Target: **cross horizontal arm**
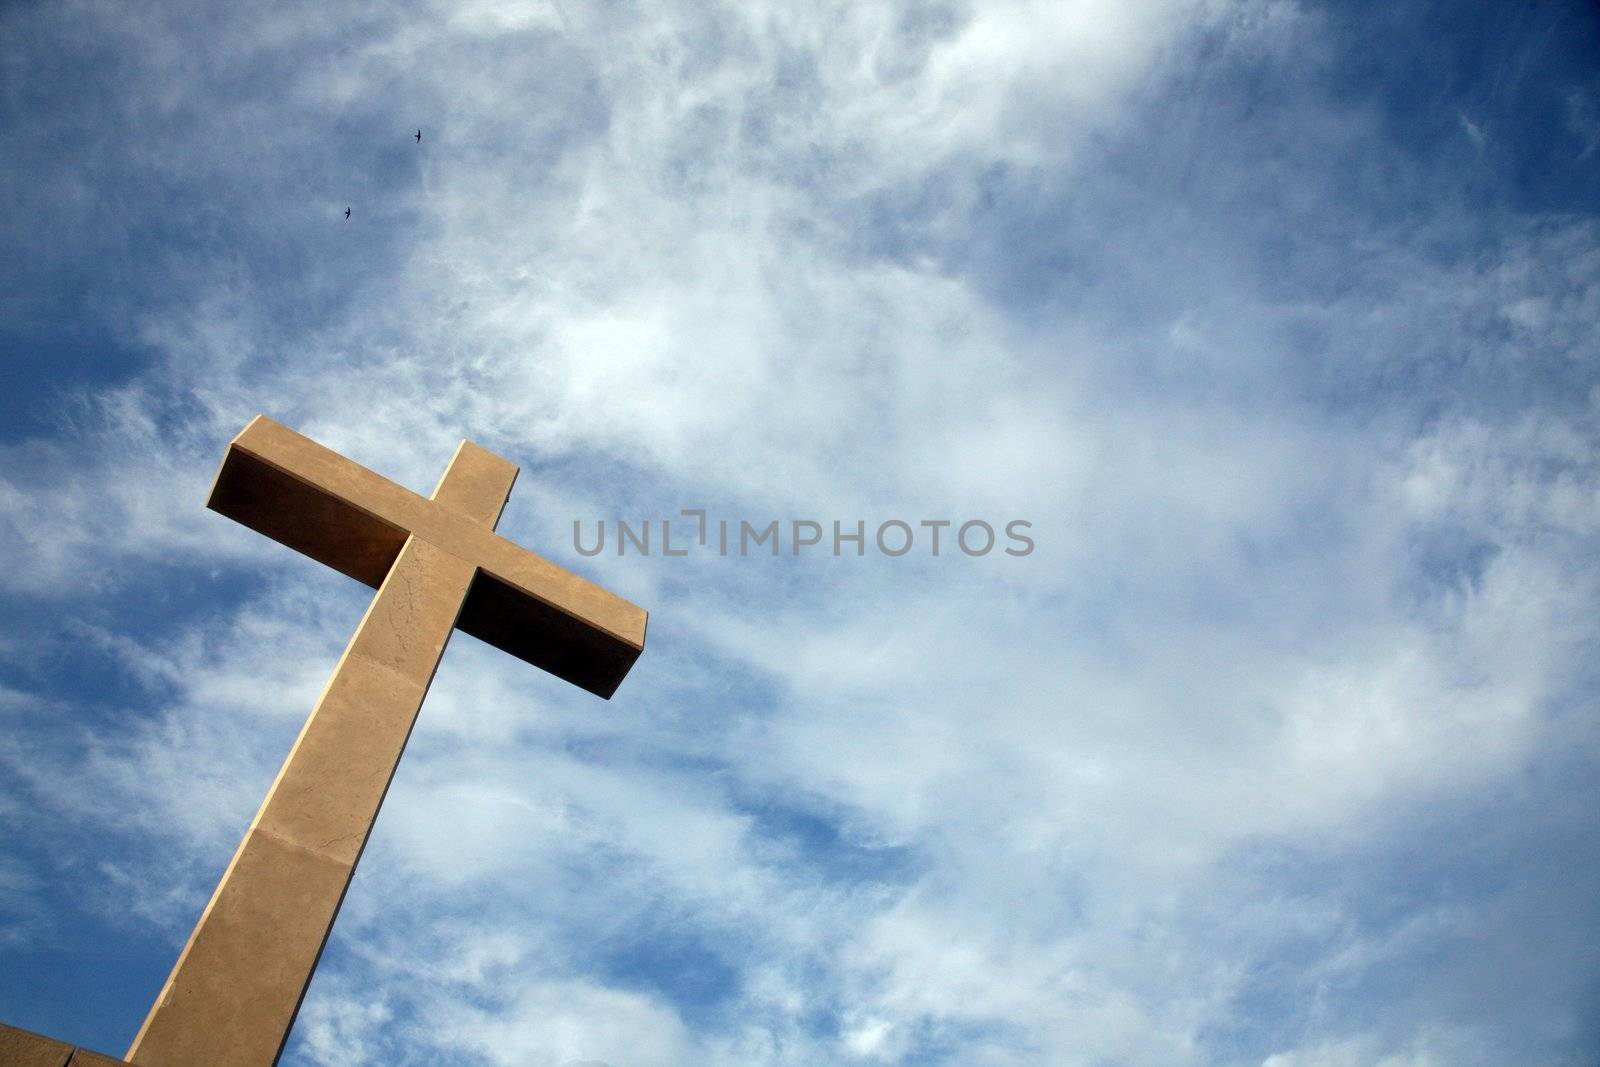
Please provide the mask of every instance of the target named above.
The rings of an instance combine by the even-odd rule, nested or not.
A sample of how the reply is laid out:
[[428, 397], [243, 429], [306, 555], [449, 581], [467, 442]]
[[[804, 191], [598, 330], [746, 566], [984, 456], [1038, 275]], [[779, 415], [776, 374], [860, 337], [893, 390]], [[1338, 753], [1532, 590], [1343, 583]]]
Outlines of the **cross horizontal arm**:
[[612, 695], [643, 649], [647, 613], [641, 608], [511, 542], [442, 500], [429, 500], [263, 416], [258, 416], [230, 443], [206, 506], [377, 589], [412, 535], [478, 568], [455, 625], [462, 631], [607, 699]]

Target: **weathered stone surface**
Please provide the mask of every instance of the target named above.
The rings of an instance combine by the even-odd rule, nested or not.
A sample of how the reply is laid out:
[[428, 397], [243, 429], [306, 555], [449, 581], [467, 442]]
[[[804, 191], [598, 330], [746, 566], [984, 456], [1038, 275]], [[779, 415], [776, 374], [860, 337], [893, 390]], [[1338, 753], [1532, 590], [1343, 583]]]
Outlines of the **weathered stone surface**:
[[266, 1065], [275, 1064], [347, 886], [353, 867], [252, 828], [238, 851], [127, 1056], [133, 1064], [194, 1067], [209, 1064]]
[[256, 825], [280, 838], [343, 863], [354, 864], [362, 850], [454, 624], [455, 615], [472, 577], [472, 566], [415, 539], [405, 549], [363, 619], [321, 699], [315, 707], [258, 816]]
[[468, 441], [462, 441], [430, 499], [462, 514], [491, 530], [496, 526], [518, 472], [516, 465]]
[[207, 1063], [271, 1064], [279, 1053], [403, 750], [473, 574], [471, 565], [414, 538], [404, 548], [365, 615], [321, 699], [315, 707], [128, 1057], [138, 1065], [196, 1065]]
[[124, 1060], [54, 1040], [32, 1032], [0, 1024], [0, 1067], [129, 1067]]
[[65, 1067], [74, 1050], [72, 1046], [28, 1031], [0, 1024], [0, 1067]]

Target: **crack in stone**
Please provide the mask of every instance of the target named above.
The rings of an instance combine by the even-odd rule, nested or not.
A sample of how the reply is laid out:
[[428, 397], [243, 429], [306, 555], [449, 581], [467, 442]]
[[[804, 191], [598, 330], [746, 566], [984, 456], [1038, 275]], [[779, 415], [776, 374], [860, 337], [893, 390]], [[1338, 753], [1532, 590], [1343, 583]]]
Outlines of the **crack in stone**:
[[337, 836], [319, 845], [314, 847], [314, 851], [325, 852], [342, 843], [361, 838], [365, 835], [363, 830]]

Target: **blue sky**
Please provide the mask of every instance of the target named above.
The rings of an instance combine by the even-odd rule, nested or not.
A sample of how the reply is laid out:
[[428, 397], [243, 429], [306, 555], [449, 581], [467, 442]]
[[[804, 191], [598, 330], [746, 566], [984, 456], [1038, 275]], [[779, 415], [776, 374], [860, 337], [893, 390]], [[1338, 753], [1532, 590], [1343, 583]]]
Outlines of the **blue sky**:
[[[1600, 13], [1573, 0], [1488, 4], [1155, 0], [969, 4], [468, 3], [358, 5], [8, 4], [0, 14], [0, 375], [0, 665], [0, 1020], [115, 1053], [125, 1049], [365, 605], [365, 589], [200, 507], [227, 440], [261, 411], [422, 492], [466, 436], [523, 467], [500, 531], [651, 610], [648, 651], [608, 704], [460, 635], [448, 651], [283, 1060], [286, 1064], [661, 1065], [1579, 1065], [1600, 1060], [1600, 658]], [[572, 522], [676, 518], [685, 507], [732, 519], [1031, 521], [1032, 554], [689, 557], [579, 555]]]

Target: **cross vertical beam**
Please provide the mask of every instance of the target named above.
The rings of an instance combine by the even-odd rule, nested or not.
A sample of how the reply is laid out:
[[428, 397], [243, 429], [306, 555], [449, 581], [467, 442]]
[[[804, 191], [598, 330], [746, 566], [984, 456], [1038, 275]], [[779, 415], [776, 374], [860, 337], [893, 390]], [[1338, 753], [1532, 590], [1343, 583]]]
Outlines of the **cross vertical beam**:
[[[470, 610], [488, 639], [609, 696], [643, 645], [644, 612], [492, 535], [518, 468], [469, 442], [463, 442], [429, 502], [267, 420], [258, 418], [232, 443], [210, 505], [297, 547], [319, 546], [318, 557], [361, 558], [345, 571], [370, 580], [385, 551], [362, 542], [375, 529], [403, 540], [363, 618], [125, 1058], [142, 1067], [268, 1067], [277, 1062], [451, 632]], [[299, 501], [310, 530], [283, 516], [284, 499]], [[612, 633], [633, 626], [636, 612], [637, 639]], [[346, 516], [344, 490], [358, 500]], [[569, 642], [530, 639], [534, 638], [567, 635]]]

